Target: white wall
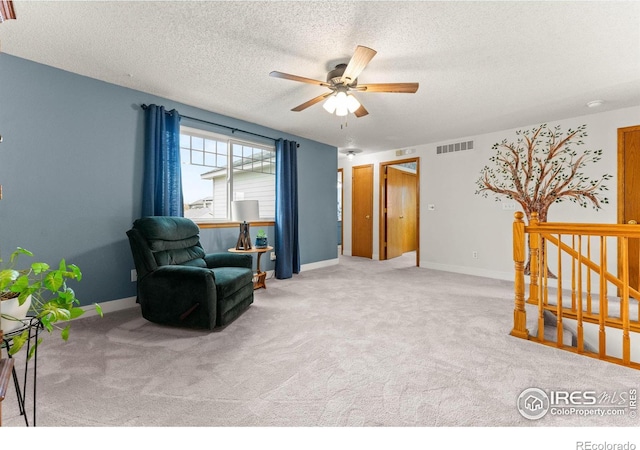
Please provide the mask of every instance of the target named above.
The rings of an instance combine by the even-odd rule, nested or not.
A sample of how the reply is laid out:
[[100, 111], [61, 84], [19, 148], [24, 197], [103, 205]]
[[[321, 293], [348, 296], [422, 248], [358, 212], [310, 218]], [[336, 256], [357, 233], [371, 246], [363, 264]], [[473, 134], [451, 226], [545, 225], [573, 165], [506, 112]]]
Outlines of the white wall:
[[[395, 149], [379, 153], [358, 155], [351, 161], [344, 157], [339, 157], [338, 166], [344, 169], [344, 255], [351, 255], [351, 200], [352, 166], [374, 164], [374, 218], [373, 259], [379, 259], [379, 179], [380, 163], [417, 156], [420, 160], [420, 267], [429, 268], [509, 280], [513, 280], [512, 241], [511, 229], [514, 211], [502, 209], [503, 202], [495, 202], [492, 196], [486, 199], [475, 194], [477, 180], [483, 166], [491, 164], [489, 158], [495, 153], [490, 147], [504, 139], [511, 141], [516, 139], [515, 131], [533, 128], [539, 124], [474, 136], [464, 136], [454, 139], [414, 146], [416, 153], [406, 156], [395, 156]], [[603, 160], [587, 167], [585, 173], [597, 179], [606, 172], [614, 177], [607, 183], [609, 204], [598, 211], [582, 208], [568, 201], [550, 206], [548, 221], [571, 222], [615, 223], [617, 219], [617, 129], [640, 124], [640, 107], [632, 107], [547, 123], [551, 127], [560, 124], [562, 132], [586, 123], [588, 136], [583, 139], [585, 143], [576, 150], [603, 149]], [[474, 140], [474, 150], [436, 155], [436, 145]], [[472, 257], [472, 251], [478, 252], [478, 259]], [[435, 205], [435, 210], [428, 210], [428, 204]], [[608, 266], [615, 268], [615, 259]]]

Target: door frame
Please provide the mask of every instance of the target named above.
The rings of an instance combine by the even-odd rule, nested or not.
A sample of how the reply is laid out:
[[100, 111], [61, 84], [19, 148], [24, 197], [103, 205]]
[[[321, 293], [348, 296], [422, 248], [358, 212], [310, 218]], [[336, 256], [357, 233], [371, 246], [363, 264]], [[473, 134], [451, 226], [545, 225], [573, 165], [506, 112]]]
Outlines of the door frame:
[[416, 238], [417, 242], [416, 255], [416, 267], [420, 267], [420, 157], [403, 159], [391, 161], [381, 162], [379, 169], [379, 212], [379, 260], [387, 260], [387, 250], [385, 245], [386, 227], [385, 197], [386, 199], [385, 184], [386, 172], [387, 166], [391, 166], [405, 163], [416, 162]]

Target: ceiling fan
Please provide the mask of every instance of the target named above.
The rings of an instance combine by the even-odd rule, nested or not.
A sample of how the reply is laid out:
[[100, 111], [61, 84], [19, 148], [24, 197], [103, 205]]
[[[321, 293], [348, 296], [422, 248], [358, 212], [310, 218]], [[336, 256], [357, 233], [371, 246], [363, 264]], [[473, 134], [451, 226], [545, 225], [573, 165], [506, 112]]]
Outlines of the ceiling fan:
[[318, 96], [291, 109], [297, 112], [302, 111], [309, 107], [326, 99], [323, 105], [326, 110], [339, 116], [345, 116], [349, 112], [353, 113], [358, 117], [363, 117], [369, 113], [364, 106], [352, 95], [351, 91], [364, 92], [405, 93], [415, 93], [419, 88], [419, 83], [390, 83], [358, 84], [358, 77], [377, 52], [369, 47], [358, 46], [348, 64], [339, 64], [327, 74], [326, 82], [275, 71], [270, 72], [269, 76], [317, 85], [327, 88], [331, 91]]

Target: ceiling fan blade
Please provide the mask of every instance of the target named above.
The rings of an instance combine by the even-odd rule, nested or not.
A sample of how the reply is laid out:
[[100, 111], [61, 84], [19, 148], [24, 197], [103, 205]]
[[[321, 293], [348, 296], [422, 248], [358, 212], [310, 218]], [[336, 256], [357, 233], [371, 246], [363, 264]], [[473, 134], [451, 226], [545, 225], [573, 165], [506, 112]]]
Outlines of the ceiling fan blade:
[[419, 87], [419, 83], [379, 83], [375, 84], [367, 84], [357, 85], [354, 89], [359, 91], [370, 92], [402, 93], [415, 93]]
[[269, 75], [273, 77], [285, 79], [317, 85], [327, 87], [331, 85], [326, 82], [321, 81], [290, 74], [285, 73], [276, 71], [272, 71]]
[[361, 105], [354, 113], [355, 116], [359, 118], [365, 116], [369, 114], [365, 107], [361, 104]]
[[333, 94], [333, 92], [328, 92], [328, 93], [321, 95], [310, 100], [292, 109], [291, 111], [294, 111], [299, 112], [317, 103], [318, 103], [327, 97]]
[[358, 46], [354, 54], [348, 64], [341, 78], [341, 82], [345, 84], [351, 84], [360, 74], [377, 52], [370, 48], [362, 46]]

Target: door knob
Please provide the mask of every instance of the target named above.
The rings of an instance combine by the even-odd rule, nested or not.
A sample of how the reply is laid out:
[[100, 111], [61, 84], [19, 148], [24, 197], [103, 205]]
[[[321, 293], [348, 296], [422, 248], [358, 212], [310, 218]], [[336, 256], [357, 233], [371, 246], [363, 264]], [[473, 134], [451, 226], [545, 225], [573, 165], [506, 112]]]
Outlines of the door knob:
[[627, 223], [629, 224], [633, 224], [633, 225], [637, 224], [637, 221], [635, 220], [631, 220]]
[[370, 219], [370, 215], [366, 215], [365, 217], [366, 219]]

